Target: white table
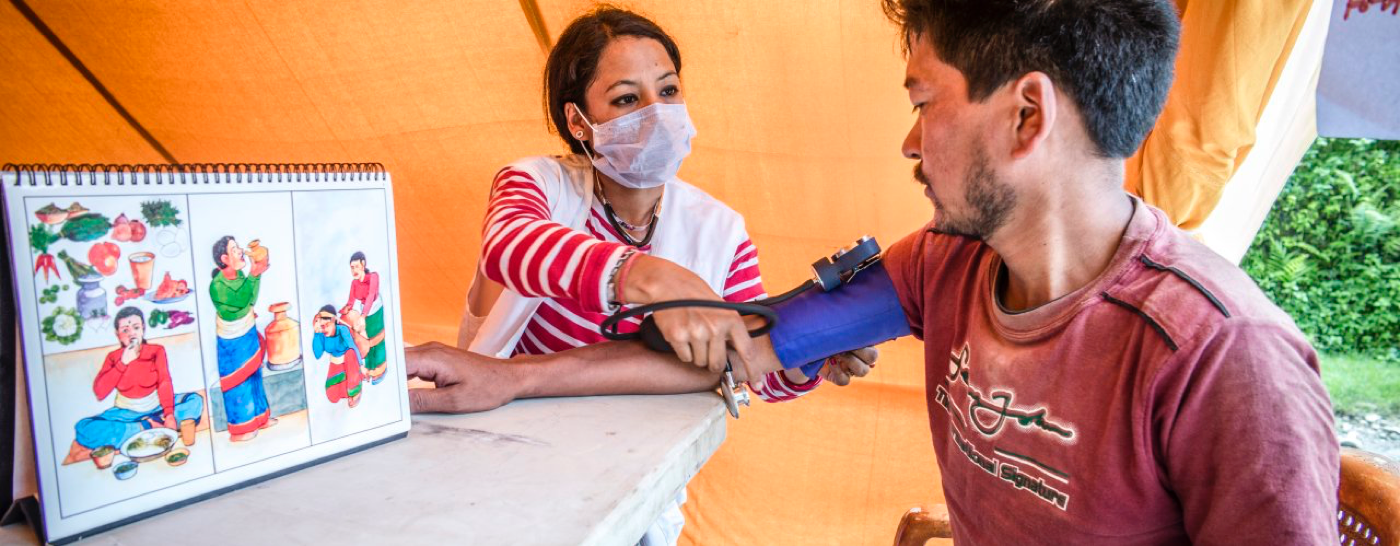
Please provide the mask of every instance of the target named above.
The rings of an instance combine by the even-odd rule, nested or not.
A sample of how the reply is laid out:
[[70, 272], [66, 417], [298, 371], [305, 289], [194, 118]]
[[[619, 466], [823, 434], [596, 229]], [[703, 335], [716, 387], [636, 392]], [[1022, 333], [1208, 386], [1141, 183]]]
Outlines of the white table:
[[[487, 413], [456, 416], [415, 416], [410, 437], [103, 533], [77, 544], [169, 545], [174, 544], [602, 544], [633, 545], [725, 439], [726, 416], [721, 399], [714, 392], [684, 395], [566, 398], [519, 401]], [[33, 535], [22, 524], [0, 528], [0, 543], [33, 544]]]

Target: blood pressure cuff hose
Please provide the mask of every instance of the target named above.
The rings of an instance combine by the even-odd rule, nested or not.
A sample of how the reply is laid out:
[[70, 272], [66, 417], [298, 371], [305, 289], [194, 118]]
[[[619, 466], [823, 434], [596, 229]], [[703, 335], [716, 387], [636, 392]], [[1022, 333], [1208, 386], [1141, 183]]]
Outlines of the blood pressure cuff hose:
[[785, 368], [800, 367], [806, 376], [815, 377], [828, 356], [874, 345], [912, 333], [891, 278], [881, 263], [876, 263], [856, 274], [849, 282], [829, 292], [814, 288], [774, 306], [779, 318], [769, 335], [775, 353]]

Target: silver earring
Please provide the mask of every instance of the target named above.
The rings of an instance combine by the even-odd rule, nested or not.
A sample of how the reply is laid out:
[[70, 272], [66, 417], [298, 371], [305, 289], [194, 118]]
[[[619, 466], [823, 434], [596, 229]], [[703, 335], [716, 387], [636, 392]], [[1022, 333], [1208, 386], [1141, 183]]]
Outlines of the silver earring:
[[581, 140], [584, 135], [585, 134], [581, 131], [579, 131], [575, 133], [576, 138]]

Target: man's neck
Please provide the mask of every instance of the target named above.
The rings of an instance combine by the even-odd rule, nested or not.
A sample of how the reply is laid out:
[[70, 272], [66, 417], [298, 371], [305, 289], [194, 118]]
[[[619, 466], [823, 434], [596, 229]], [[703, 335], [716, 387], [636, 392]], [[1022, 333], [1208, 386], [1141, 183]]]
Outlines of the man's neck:
[[1104, 190], [1106, 186], [1088, 179], [1061, 186], [1087, 188], [1085, 192], [1058, 192], [1056, 197], [1043, 200], [1016, 213], [1008, 224], [986, 241], [999, 254], [1006, 268], [1006, 281], [995, 290], [1003, 308], [1014, 311], [1029, 310], [1055, 300], [1089, 284], [1109, 266], [1134, 212], [1133, 201], [1121, 189]]

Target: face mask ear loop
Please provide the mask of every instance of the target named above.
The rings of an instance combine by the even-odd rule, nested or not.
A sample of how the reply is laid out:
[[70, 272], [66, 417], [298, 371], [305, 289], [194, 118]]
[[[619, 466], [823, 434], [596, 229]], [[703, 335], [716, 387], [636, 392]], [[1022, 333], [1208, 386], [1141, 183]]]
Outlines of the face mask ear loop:
[[[585, 153], [589, 158], [591, 163], [595, 161], [596, 159], [592, 153], [591, 146], [588, 141], [583, 140], [579, 135], [571, 135], [579, 142]], [[579, 116], [589, 128], [596, 133], [596, 128], [583, 113], [581, 109], [574, 103], [566, 103], [573, 106]]]
[[[595, 164], [596, 160], [591, 151], [591, 146], [584, 140], [576, 135], [572, 135], [579, 142], [585, 153], [590, 158], [590, 166], [593, 176], [594, 193], [601, 201], [606, 208], [610, 206], [607, 201], [605, 196], [602, 191], [601, 182], [598, 177], [598, 173]], [[596, 129], [575, 103], [567, 103], [573, 106], [579, 116], [590, 129], [596, 132]]]

